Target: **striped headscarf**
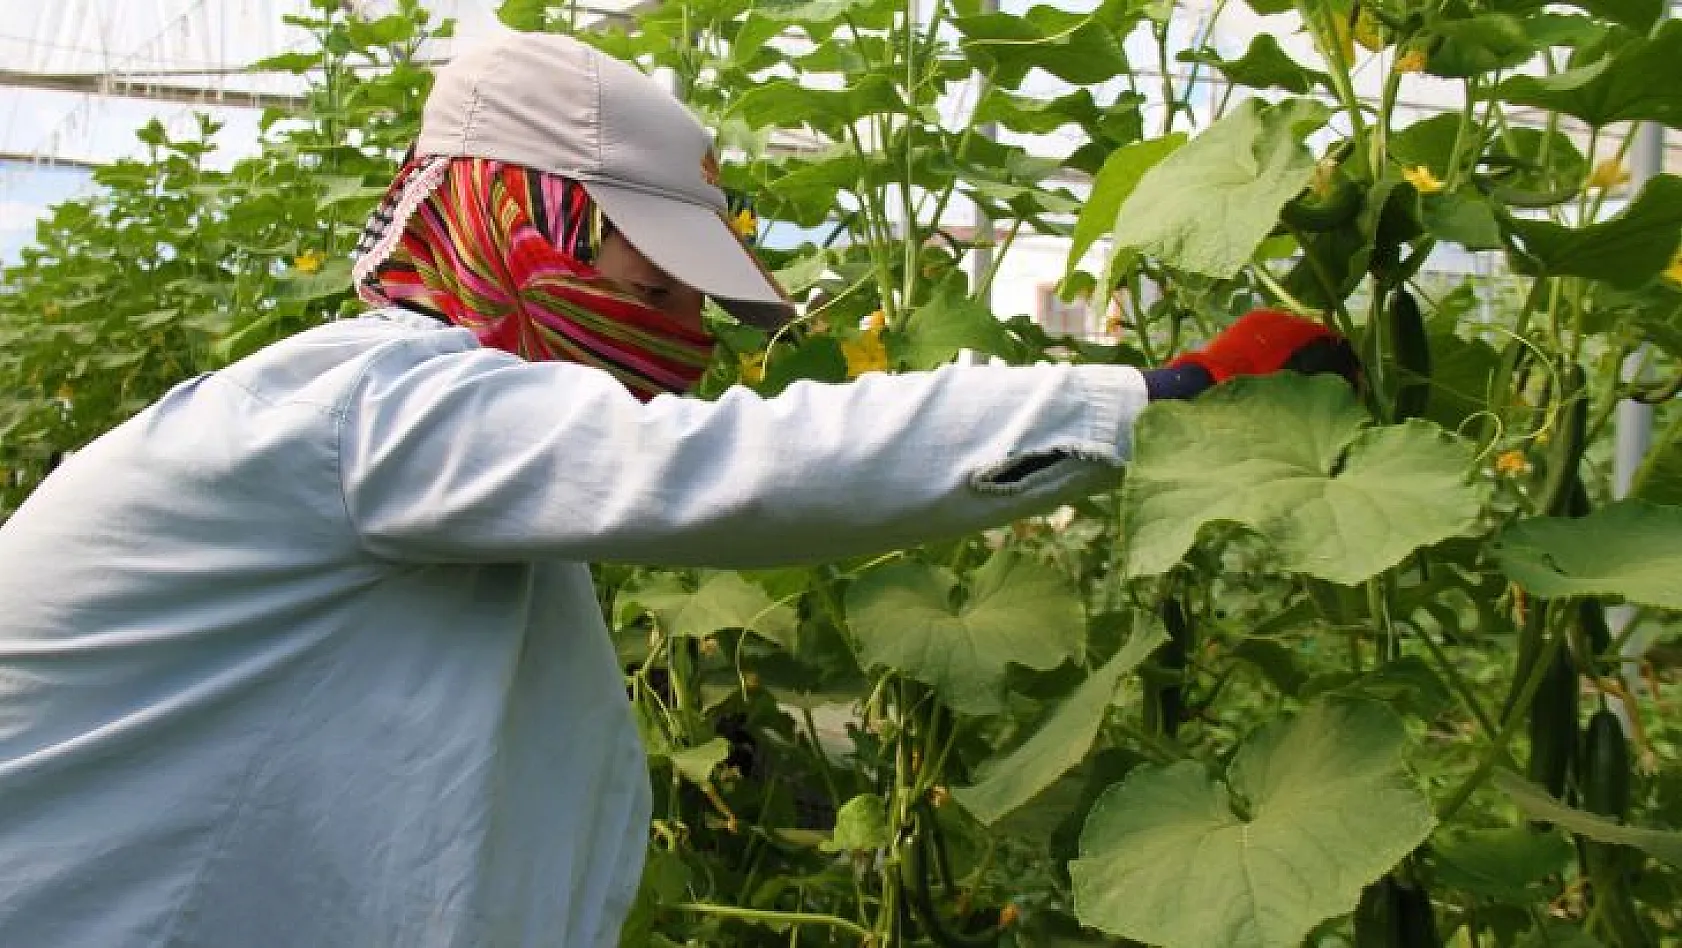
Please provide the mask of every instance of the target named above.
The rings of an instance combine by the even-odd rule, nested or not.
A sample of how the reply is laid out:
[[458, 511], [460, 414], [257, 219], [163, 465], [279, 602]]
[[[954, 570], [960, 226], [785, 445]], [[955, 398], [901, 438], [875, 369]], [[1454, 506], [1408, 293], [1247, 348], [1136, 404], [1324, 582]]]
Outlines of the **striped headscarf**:
[[508, 163], [476, 158], [424, 157], [407, 161], [365, 230], [353, 273], [360, 298], [373, 305], [403, 307], [472, 330], [482, 343], [534, 361], [563, 360], [603, 368], [644, 401], [662, 392], [682, 393], [693, 387], [710, 361], [714, 341], [614, 287], [592, 266], [600, 234], [600, 216], [584, 188], [576, 181]]

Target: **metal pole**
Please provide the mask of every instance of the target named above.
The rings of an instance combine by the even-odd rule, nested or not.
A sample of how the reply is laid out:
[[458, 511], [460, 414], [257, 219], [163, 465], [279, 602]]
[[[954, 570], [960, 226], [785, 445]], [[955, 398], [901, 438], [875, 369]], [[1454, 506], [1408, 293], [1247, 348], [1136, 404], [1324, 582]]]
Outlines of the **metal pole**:
[[[1613, 475], [1613, 497], [1618, 500], [1628, 495], [1635, 475], [1651, 444], [1655, 407], [1632, 400], [1623, 400], [1616, 406]], [[1657, 122], [1646, 122], [1639, 128], [1631, 157], [1631, 189], [1633, 193], [1662, 171], [1665, 147], [1665, 128]], [[1638, 663], [1651, 645], [1652, 629], [1647, 634], [1637, 633], [1629, 637], [1622, 648], [1623, 676], [1626, 687], [1633, 695], [1645, 690]], [[1607, 609], [1608, 625], [1615, 639], [1635, 620], [1635, 609], [1627, 604]], [[1624, 381], [1635, 381], [1642, 372], [1645, 353], [1644, 349], [1631, 354], [1625, 361], [1621, 374]]]

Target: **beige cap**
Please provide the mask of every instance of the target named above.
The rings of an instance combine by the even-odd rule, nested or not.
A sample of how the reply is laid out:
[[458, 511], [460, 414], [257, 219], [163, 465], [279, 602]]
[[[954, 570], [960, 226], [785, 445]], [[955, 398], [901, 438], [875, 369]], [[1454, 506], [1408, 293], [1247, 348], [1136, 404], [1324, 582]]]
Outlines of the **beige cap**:
[[578, 180], [626, 240], [664, 272], [715, 299], [728, 312], [747, 323], [772, 329], [792, 317], [793, 305], [726, 220], [726, 197], [717, 184], [717, 164], [709, 134], [681, 102], [644, 73], [567, 36], [500, 30], [492, 37], [458, 56], [439, 70], [424, 109], [416, 154], [501, 160]]

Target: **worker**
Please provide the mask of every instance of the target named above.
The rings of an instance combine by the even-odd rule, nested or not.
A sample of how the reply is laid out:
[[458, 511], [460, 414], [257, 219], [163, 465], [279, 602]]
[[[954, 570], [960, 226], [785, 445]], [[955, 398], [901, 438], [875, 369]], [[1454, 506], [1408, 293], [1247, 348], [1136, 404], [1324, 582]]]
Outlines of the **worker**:
[[192, 379], [65, 461], [0, 529], [0, 945], [34, 948], [580, 948], [612, 945], [637, 889], [651, 813], [646, 762], [586, 563], [749, 568], [831, 560], [971, 533], [1113, 485], [1132, 448], [1131, 425], [1151, 396], [1186, 397], [1233, 374], [1268, 372], [1348, 347], [1315, 324], [1268, 311], [1247, 316], [1205, 350], [1155, 374], [1113, 365], [974, 366], [793, 385], [772, 399], [737, 386], [711, 402], [685, 396], [711, 358], [705, 299], [753, 326], [780, 326], [795, 310], [730, 227], [707, 134], [676, 99], [633, 68], [562, 36], [501, 33], [440, 69], [414, 150], [370, 223], [353, 275], [368, 312], [298, 333], [224, 369]]

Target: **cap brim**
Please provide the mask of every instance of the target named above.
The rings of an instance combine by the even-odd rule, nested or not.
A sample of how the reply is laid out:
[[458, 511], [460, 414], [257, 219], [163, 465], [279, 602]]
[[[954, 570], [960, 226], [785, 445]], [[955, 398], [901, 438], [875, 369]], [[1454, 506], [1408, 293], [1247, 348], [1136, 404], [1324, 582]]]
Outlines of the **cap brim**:
[[743, 322], [762, 328], [775, 329], [790, 321], [796, 311], [784, 292], [718, 211], [700, 205], [615, 186], [584, 181], [585, 188], [611, 222], [633, 247], [666, 273], [712, 298], [724, 309]]

